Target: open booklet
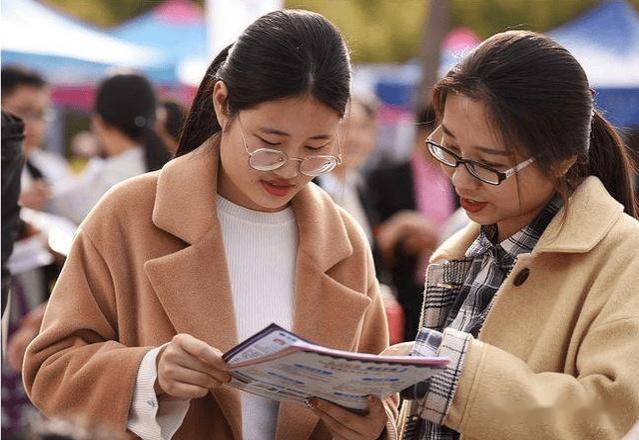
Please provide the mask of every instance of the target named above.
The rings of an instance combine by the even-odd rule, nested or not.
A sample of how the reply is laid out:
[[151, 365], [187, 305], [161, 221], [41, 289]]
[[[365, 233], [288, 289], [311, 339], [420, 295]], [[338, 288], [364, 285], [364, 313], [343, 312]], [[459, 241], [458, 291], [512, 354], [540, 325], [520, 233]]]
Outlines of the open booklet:
[[398, 392], [439, 372], [447, 365], [449, 359], [437, 357], [383, 356], [337, 350], [313, 344], [275, 324], [272, 324], [222, 355], [229, 367], [232, 378], [230, 385], [247, 392], [280, 401], [293, 401], [302, 403], [308, 398], [317, 397], [356, 411], [364, 411], [368, 408], [367, 395], [375, 395], [382, 398]]

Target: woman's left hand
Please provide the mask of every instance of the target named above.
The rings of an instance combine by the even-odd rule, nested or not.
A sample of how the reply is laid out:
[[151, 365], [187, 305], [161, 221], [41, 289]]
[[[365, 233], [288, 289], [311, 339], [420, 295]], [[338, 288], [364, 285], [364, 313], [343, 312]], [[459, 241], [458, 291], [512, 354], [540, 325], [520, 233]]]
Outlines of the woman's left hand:
[[339, 406], [320, 399], [313, 399], [308, 403], [314, 413], [320, 417], [332, 434], [334, 439], [345, 440], [374, 440], [380, 437], [386, 425], [387, 416], [381, 400], [375, 396], [369, 396], [369, 411], [367, 415], [359, 415]]

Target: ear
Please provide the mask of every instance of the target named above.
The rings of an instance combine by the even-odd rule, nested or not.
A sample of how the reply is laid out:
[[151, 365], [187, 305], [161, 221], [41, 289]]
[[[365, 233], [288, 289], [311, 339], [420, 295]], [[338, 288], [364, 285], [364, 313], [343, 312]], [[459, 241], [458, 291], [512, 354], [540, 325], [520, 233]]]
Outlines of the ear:
[[564, 176], [570, 169], [574, 165], [577, 160], [577, 156], [575, 155], [570, 157], [559, 162], [553, 166], [553, 173], [557, 178]]
[[227, 102], [228, 94], [228, 89], [223, 81], [217, 81], [214, 86], [214, 88], [212, 96], [213, 104], [217, 120], [224, 131], [229, 119]]
[[108, 125], [103, 119], [100, 115], [95, 113], [91, 115], [91, 125], [93, 130], [98, 137], [98, 138], [102, 138], [108, 129]]

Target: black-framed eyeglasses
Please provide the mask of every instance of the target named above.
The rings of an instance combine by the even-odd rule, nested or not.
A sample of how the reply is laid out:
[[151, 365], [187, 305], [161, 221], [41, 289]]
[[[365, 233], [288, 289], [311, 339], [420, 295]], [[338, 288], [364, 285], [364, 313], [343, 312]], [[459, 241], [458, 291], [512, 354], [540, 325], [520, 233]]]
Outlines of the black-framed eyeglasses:
[[248, 147], [244, 129], [238, 114], [238, 120], [244, 147], [249, 156], [248, 161], [250, 167], [258, 171], [273, 171], [282, 167], [290, 160], [299, 162], [299, 172], [308, 177], [316, 177], [330, 172], [342, 163], [341, 154], [341, 146], [337, 134], [336, 139], [338, 151], [338, 156], [328, 155], [313, 155], [302, 158], [292, 157], [280, 150], [268, 148], [259, 148], [251, 152]]
[[511, 176], [525, 168], [535, 161], [534, 156], [505, 171], [500, 171], [493, 167], [474, 160], [464, 159], [459, 155], [432, 139], [435, 134], [442, 127], [437, 127], [432, 134], [425, 142], [429, 152], [433, 158], [445, 165], [456, 169], [462, 163], [470, 175], [483, 182], [493, 185], [498, 185]]

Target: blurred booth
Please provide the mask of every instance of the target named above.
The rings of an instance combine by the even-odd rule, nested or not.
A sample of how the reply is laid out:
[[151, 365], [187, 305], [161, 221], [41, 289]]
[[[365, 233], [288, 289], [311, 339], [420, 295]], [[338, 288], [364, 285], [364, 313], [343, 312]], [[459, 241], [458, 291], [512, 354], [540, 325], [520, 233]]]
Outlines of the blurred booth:
[[639, 14], [630, 4], [623, 0], [615, 0], [601, 3], [575, 19], [549, 32], [548, 35], [555, 39], [573, 53], [584, 68], [591, 84], [596, 90], [596, 101], [600, 108], [604, 110], [608, 119], [620, 128], [639, 127]]
[[[623, 131], [639, 127], [639, 13], [625, 0], [612, 0], [601, 2], [569, 22], [547, 33], [572, 52], [585, 69], [591, 85], [596, 91], [595, 99], [598, 106], [612, 123]], [[379, 160], [401, 161], [409, 155], [412, 147], [414, 129], [412, 113], [421, 76], [421, 67], [418, 60], [413, 60], [405, 64], [395, 65], [362, 64], [355, 67], [354, 82], [356, 86], [363, 87], [375, 94], [381, 100], [379, 146], [375, 156]], [[482, 41], [469, 28], [456, 28], [451, 30], [442, 43], [439, 70], [441, 77]]]

